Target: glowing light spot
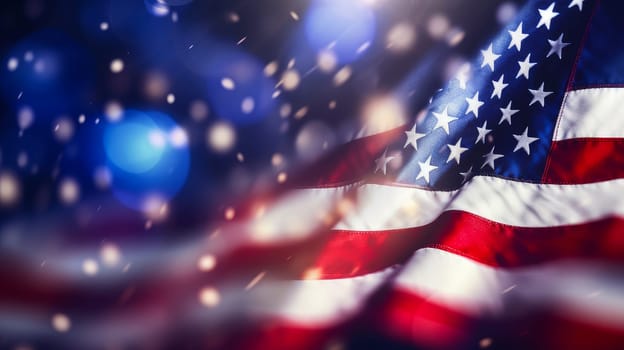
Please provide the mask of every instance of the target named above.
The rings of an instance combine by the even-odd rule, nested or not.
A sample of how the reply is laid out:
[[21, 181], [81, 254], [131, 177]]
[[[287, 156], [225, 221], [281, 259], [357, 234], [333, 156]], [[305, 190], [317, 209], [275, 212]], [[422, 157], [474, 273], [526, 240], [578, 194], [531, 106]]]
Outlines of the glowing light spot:
[[198, 259], [197, 263], [197, 267], [200, 271], [205, 272], [206, 272], [210, 271], [214, 269], [217, 263], [216, 259], [213, 255], [207, 254], [202, 256]]
[[179, 127], [175, 127], [170, 133], [169, 135], [169, 139], [173, 147], [178, 147], [176, 148], [184, 147], [188, 145], [188, 136], [186, 132], [183, 128]]
[[19, 153], [17, 159], [17, 163], [20, 168], [24, 168], [27, 165], [28, 161], [28, 155], [27, 153], [22, 151], [22, 152]]
[[416, 38], [416, 34], [412, 25], [408, 23], [398, 23], [391, 28], [386, 38], [386, 47], [390, 50], [396, 52], [402, 52], [407, 50], [411, 48]]
[[243, 161], [244, 163], [244, 159], [245, 159], [243, 154], [239, 152], [238, 152], [236, 156], [237, 160], [242, 163]]
[[121, 120], [122, 116], [123, 116], [124, 110], [122, 105], [116, 101], [111, 101], [106, 104], [104, 113], [108, 121], [112, 122], [116, 122], [120, 120]]
[[334, 75], [333, 82], [335, 86], [339, 86], [343, 84], [347, 81], [348, 81], [351, 76], [352, 72], [352, 69], [348, 66], [346, 66], [342, 68]]
[[74, 133], [74, 125], [71, 119], [66, 117], [62, 117], [57, 120], [55, 124], [54, 131], [54, 135], [57, 140], [63, 142], [67, 142], [73, 137]]
[[175, 95], [173, 93], [169, 93], [167, 96], [166, 100], [168, 104], [172, 104], [175, 103]]
[[57, 331], [58, 332], [63, 333], [69, 331], [71, 327], [71, 321], [67, 315], [59, 313], [55, 314], [54, 314], [51, 321], [53, 329]]
[[292, 107], [290, 104], [286, 103], [280, 107], [279, 113], [282, 118], [286, 118], [290, 115], [292, 111]]
[[21, 130], [24, 130], [28, 128], [33, 124], [35, 116], [34, 117], [34, 112], [31, 107], [26, 106], [22, 107], [21, 107], [19, 111], [17, 116], [18, 124]]
[[120, 73], [123, 71], [124, 67], [124, 62], [120, 59], [115, 59], [110, 62], [110, 71], [115, 74]]
[[236, 141], [236, 134], [234, 128], [229, 124], [225, 122], [217, 122], [212, 127], [207, 130], [206, 139], [208, 146], [215, 151], [220, 153], [224, 153], [229, 151], [234, 145]]
[[306, 106], [302, 107], [295, 112], [294, 117], [296, 119], [301, 119], [306, 116], [309, 110], [310, 109]]
[[80, 196], [80, 188], [78, 184], [74, 179], [70, 178], [65, 178], [60, 182], [58, 192], [59, 198], [63, 204], [69, 205], [73, 204], [77, 202]]
[[284, 161], [284, 157], [279, 153], [274, 153], [271, 159], [271, 164], [275, 167], [279, 167], [283, 165]]
[[205, 306], [210, 308], [214, 307], [218, 305], [220, 301], [220, 295], [217, 289], [216, 289], [212, 287], [205, 287], [200, 290], [199, 295], [199, 300], [201, 304]]
[[447, 32], [446, 39], [447, 43], [451, 46], [456, 46], [463, 41], [464, 37], [465, 37], [465, 33], [462, 29], [458, 28], [453, 28]]
[[93, 276], [97, 274], [99, 269], [98, 263], [95, 260], [91, 259], [87, 259], [83, 261], [82, 268], [83, 273], [88, 276]]
[[322, 270], [319, 266], [314, 268], [310, 268], [305, 270], [303, 274], [302, 279], [307, 280], [317, 280], [321, 278], [322, 274]]
[[518, 10], [517, 5], [512, 2], [504, 2], [498, 7], [496, 16], [499, 23], [504, 25], [511, 21], [515, 17]]
[[287, 181], [287, 174], [284, 172], [280, 172], [277, 177], [277, 182], [281, 184]]
[[328, 107], [331, 110], [335, 109], [337, 104], [335, 100], [333, 100], [329, 102]]
[[84, 114], [80, 114], [82, 115], [79, 115], [78, 120], [79, 124], [83, 124], [86, 120], [86, 116]]
[[365, 104], [362, 115], [364, 124], [368, 131], [368, 134], [377, 133], [389, 130], [404, 124], [406, 120], [406, 113], [403, 104], [395, 98], [391, 96], [382, 96], [380, 97], [375, 97]]
[[229, 90], [233, 90], [235, 89], [235, 85], [234, 81], [231, 78], [225, 77], [221, 79], [221, 84], [224, 89]]
[[327, 73], [333, 71], [336, 67], [338, 63], [338, 59], [333, 51], [329, 50], [321, 50], [317, 56], [317, 64], [320, 70]]
[[169, 89], [170, 87], [169, 80], [163, 73], [155, 71], [147, 74], [144, 84], [143, 89], [146, 96], [152, 100], [157, 101], [163, 98]]
[[205, 102], [204, 102], [200, 100], [196, 100], [191, 103], [189, 110], [189, 113], [192, 119], [198, 122], [206, 119], [209, 113], [209, 111], [208, 107]]
[[21, 188], [20, 184], [17, 179], [13, 174], [6, 172], [0, 174], [0, 206], [11, 206], [17, 203], [20, 197], [21, 193]]
[[230, 12], [228, 15], [228, 20], [232, 23], [238, 23], [240, 20], [240, 16], [235, 12]]
[[104, 264], [110, 267], [114, 267], [114, 266], [118, 265], [121, 259], [121, 253], [119, 248], [115, 245], [111, 243], [106, 243], [101, 247], [100, 252], [100, 257]]
[[274, 61], [270, 62], [265, 66], [263, 71], [265, 75], [265, 76], [269, 77], [274, 75], [277, 71], [278, 69], [278, 65], [277, 61]]
[[161, 196], [157, 194], [147, 196], [143, 203], [143, 211], [146, 216], [151, 220], [162, 220], [167, 217], [168, 211], [168, 206], [166, 200]]
[[300, 19], [299, 15], [295, 12], [294, 11], [290, 11], [290, 15], [293, 20], [298, 21]]
[[19, 64], [19, 60], [17, 58], [13, 57], [10, 57], [7, 63], [7, 69], [12, 72], [13, 71], [14, 71], [18, 68]]
[[112, 182], [112, 177], [113, 177], [111, 172], [107, 167], [103, 166], [101, 166], [96, 169], [93, 176], [94, 178], [94, 182], [97, 187], [101, 189], [108, 189]]
[[234, 208], [232, 207], [227, 207], [225, 211], [224, 216], [226, 220], [232, 220], [235, 216], [236, 213]]
[[103, 31], [107, 31], [109, 28], [109, 23], [107, 22], [101, 22], [99, 26], [100, 30]]
[[479, 343], [480, 348], [487, 348], [491, 346], [492, 344], [492, 339], [487, 337], [482, 339], [481, 339]]
[[435, 39], [440, 39], [444, 37], [449, 29], [450, 25], [448, 18], [445, 15], [437, 14], [432, 16], [429, 20], [427, 24], [427, 30], [430, 36]]
[[254, 99], [250, 97], [245, 97], [247, 98], [244, 98], [241, 104], [241, 111], [244, 113], [248, 114], [252, 112], [253, 112], [255, 105]]
[[286, 71], [285, 71], [283, 75], [282, 76], [282, 80], [281, 80], [283, 88], [286, 90], [290, 91], [295, 89], [299, 86], [300, 82], [300, 77], [299, 73], [295, 70], [294, 69], [290, 69]]
[[319, 156], [327, 149], [335, 143], [335, 137], [333, 131], [325, 124], [319, 121], [314, 120], [314, 121], [309, 122], [301, 128], [295, 140], [295, 148], [299, 156], [303, 159], [309, 161], [316, 159]]

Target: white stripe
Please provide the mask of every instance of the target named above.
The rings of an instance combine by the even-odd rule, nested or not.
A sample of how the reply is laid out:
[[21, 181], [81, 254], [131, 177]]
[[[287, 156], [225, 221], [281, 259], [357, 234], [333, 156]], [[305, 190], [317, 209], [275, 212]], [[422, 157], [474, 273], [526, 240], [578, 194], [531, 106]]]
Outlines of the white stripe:
[[507, 269], [491, 267], [452, 253], [432, 248], [424, 248], [417, 251], [396, 280], [395, 286], [431, 301], [473, 316], [496, 316], [511, 312], [522, 312], [531, 307], [554, 307], [557, 312], [567, 314], [586, 320], [606, 323], [619, 327], [624, 327], [624, 281], [621, 274], [607, 274], [604, 265], [592, 265], [587, 262], [556, 262], [528, 268]]
[[365, 300], [391, 275], [393, 268], [389, 268], [383, 271], [352, 278], [323, 280], [273, 281], [258, 285], [253, 291], [252, 311], [255, 315], [277, 317], [299, 324], [308, 325], [323, 325], [338, 322], [351, 316], [367, 306]]
[[554, 141], [578, 138], [593, 138], [624, 137], [624, 113], [622, 110], [622, 103], [624, 100], [624, 89], [620, 88], [592, 88], [588, 89], [577, 90], [566, 93], [564, 105], [559, 119], [558, 126], [553, 138]]
[[619, 179], [589, 184], [569, 185], [534, 184], [492, 177], [476, 176], [460, 190], [448, 192], [427, 190], [416, 188], [370, 184], [361, 186], [358, 190], [358, 205], [334, 228], [357, 231], [398, 229], [422, 226], [435, 220], [443, 211], [458, 210], [472, 213], [492, 221], [519, 227], [545, 227], [577, 224], [595, 220], [609, 216], [624, 216], [624, 179]]

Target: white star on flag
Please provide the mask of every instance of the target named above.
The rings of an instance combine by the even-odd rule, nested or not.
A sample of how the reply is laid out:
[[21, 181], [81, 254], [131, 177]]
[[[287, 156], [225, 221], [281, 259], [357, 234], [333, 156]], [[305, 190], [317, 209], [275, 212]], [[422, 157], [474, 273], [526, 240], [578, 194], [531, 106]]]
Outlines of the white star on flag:
[[514, 46], [516, 47], [517, 51], [521, 51], [521, 43], [527, 36], [528, 38], [528, 34], [522, 32], [522, 28], [523, 24], [521, 21], [515, 31], [508, 30], [510, 31], [508, 31], [511, 36], [511, 41], [508, 47], [508, 49]]
[[430, 172], [438, 168], [435, 166], [431, 165], [431, 156], [429, 156], [425, 162], [418, 162], [420, 169], [418, 176], [417, 174], [416, 180], [421, 179], [419, 178], [424, 178], [427, 183], [429, 183], [430, 179]]
[[528, 128], [527, 126], [522, 134], [516, 135], [511, 135], [517, 140], [517, 144], [515, 147], [513, 151], [515, 152], [521, 149], [524, 149], [528, 156], [529, 154], [530, 156], [530, 144], [538, 140], [540, 138], [532, 137], [528, 136]]
[[432, 113], [436, 119], [436, 124], [433, 129], [434, 130], [438, 129], [436, 128], [441, 128], [445, 131], [447, 135], [450, 135], [449, 127], [449, 123], [459, 118], [449, 116], [448, 111], [448, 106], [444, 108], [444, 110], [440, 113], [432, 112]]
[[541, 17], [536, 27], [536, 28], [540, 28], [543, 24], [549, 31], [551, 22], [554, 17], [558, 16], [559, 13], [553, 11], [554, 7], [554, 3], [551, 3], [551, 4], [548, 8], [544, 9], [538, 9], [539, 13]]
[[537, 90], [529, 89], [529, 92], [534, 96], [529, 104], [529, 106], [535, 104], [533, 103], [539, 102], [542, 107], [545, 105], [545, 98], [554, 92], [544, 91], [544, 84], [543, 82]]

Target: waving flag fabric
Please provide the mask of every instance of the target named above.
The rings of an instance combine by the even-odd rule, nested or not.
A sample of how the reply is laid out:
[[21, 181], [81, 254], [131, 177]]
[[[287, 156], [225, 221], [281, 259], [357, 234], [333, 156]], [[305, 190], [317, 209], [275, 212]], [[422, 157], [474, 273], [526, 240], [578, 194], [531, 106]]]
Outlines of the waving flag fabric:
[[[96, 348], [112, 337], [124, 348], [332, 349], [455, 348], [621, 348], [624, 343], [624, 155], [624, 22], [622, 18], [624, 4], [615, 0], [567, 0], [563, 1], [529, 1], [501, 31], [485, 43], [472, 62], [460, 67], [455, 77], [433, 95], [427, 108], [407, 123], [380, 130], [365, 129], [354, 139], [341, 145], [290, 181], [291, 187], [267, 199], [247, 198], [235, 218], [204, 237], [154, 252], [144, 246], [123, 253], [134, 256], [121, 275], [110, 275], [104, 284], [89, 283], [62, 269], [84, 256], [73, 253], [50, 255], [42, 262], [18, 254], [2, 257], [0, 299], [12, 308], [0, 315], [0, 340], [10, 347], [23, 338], [43, 347]], [[51, 330], [46, 315], [58, 311]]]

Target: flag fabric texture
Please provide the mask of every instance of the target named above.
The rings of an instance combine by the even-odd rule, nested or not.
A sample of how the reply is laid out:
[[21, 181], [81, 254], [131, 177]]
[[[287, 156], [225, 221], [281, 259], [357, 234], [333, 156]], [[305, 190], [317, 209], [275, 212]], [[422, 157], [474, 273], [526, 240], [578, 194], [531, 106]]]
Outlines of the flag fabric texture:
[[[199, 348], [280, 349], [407, 348], [621, 348], [624, 343], [624, 237], [622, 233], [624, 209], [624, 38], [623, 3], [615, 0], [530, 1], [500, 33], [486, 42], [473, 61], [460, 67], [456, 76], [433, 96], [427, 108], [406, 124], [381, 132], [363, 132], [355, 139], [338, 147], [303, 174], [293, 178], [294, 187], [264, 205], [248, 204], [247, 216], [224, 225], [211, 239], [178, 247], [177, 258], [140, 256], [121, 283], [134, 282], [106, 306], [140, 293], [140, 302], [128, 310], [103, 310], [99, 323], [87, 322], [93, 314], [72, 318], [72, 332], [80, 333], [78, 343], [89, 347], [108, 333], [124, 338], [143, 332], [148, 338], [176, 327], [177, 335], [152, 346], [175, 347], [191, 328], [204, 339]], [[33, 273], [39, 285], [8, 286], [0, 295], [32, 304], [69, 305], [76, 296], [96, 295], [97, 287], [70, 280], [62, 286], [41, 272], [12, 271], [4, 266], [3, 276]], [[207, 249], [212, 253], [198, 261], [199, 270], [211, 270], [211, 277], [196, 272], [195, 260]], [[227, 279], [234, 274], [244, 275], [244, 283]], [[132, 273], [148, 266], [153, 269], [151, 274]], [[198, 300], [212, 312], [201, 313]], [[29, 329], [45, 339], [47, 332]], [[107, 298], [92, 296], [92, 304]]]

